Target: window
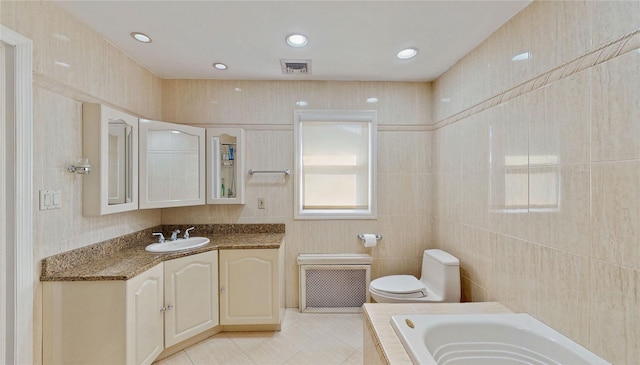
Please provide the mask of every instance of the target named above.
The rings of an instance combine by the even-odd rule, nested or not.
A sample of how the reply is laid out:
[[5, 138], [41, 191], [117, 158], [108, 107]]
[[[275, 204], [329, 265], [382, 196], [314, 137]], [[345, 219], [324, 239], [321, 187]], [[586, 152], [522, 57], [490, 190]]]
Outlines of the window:
[[296, 178], [294, 203], [295, 201], [295, 219], [376, 219], [375, 200], [375, 145], [377, 128], [375, 111], [295, 111], [295, 150]]

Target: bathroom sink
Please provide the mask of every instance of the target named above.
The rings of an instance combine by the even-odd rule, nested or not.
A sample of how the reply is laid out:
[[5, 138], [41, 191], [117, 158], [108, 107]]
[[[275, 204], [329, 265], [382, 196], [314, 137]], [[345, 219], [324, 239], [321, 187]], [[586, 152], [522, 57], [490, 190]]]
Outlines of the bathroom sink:
[[151, 252], [170, 252], [190, 249], [202, 246], [210, 242], [209, 238], [203, 237], [192, 237], [187, 239], [178, 239], [174, 241], [166, 241], [163, 243], [153, 243], [146, 246], [145, 250]]

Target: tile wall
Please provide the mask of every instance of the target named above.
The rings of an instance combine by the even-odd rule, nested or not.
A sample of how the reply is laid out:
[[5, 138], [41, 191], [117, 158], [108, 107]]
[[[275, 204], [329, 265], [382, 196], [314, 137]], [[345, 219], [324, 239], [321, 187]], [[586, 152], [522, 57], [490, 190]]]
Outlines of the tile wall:
[[[372, 276], [402, 273], [419, 274], [421, 254], [424, 249], [432, 247], [431, 224], [423, 224], [431, 219], [433, 196], [433, 183], [431, 167], [431, 131], [429, 133], [431, 85], [426, 83], [380, 82], [264, 81], [163, 80], [163, 117], [166, 121], [207, 126], [241, 126], [245, 128], [246, 148], [245, 167], [260, 170], [293, 169], [293, 119], [296, 102], [303, 100], [308, 103], [305, 109], [377, 109], [378, 127], [378, 177], [378, 220], [293, 220], [293, 202], [294, 178], [281, 175], [246, 175], [246, 206], [228, 206], [214, 205], [167, 209], [162, 212], [163, 224], [210, 223], [286, 223], [286, 307], [298, 307], [298, 269], [296, 258], [299, 253], [370, 253], [374, 258]], [[384, 238], [377, 247], [366, 250], [356, 236], [360, 233], [380, 233]], [[257, 209], [258, 197], [266, 198], [266, 210]], [[368, 104], [366, 98], [377, 97], [378, 103]]]
[[[434, 178], [436, 182], [435, 237], [437, 245], [460, 257], [463, 277], [463, 299], [470, 301], [498, 300], [514, 311], [527, 311], [615, 364], [636, 364], [640, 359], [640, 238], [640, 57], [640, 2], [603, 2], [546, 2], [534, 2], [434, 82]], [[516, 62], [511, 57], [529, 52], [529, 59]]]
[[68, 173], [65, 167], [82, 154], [82, 101], [103, 103], [136, 115], [151, 118], [161, 118], [161, 82], [159, 78], [139, 65], [85, 26], [50, 2], [18, 1], [2, 1], [1, 23], [33, 40], [34, 104], [34, 197], [38, 197], [38, 191], [42, 189], [62, 189], [62, 210], [39, 211], [38, 200], [34, 199], [35, 224], [34, 249], [37, 262], [44, 257], [159, 224], [160, 211], [143, 211], [90, 218], [82, 216], [82, 176]]

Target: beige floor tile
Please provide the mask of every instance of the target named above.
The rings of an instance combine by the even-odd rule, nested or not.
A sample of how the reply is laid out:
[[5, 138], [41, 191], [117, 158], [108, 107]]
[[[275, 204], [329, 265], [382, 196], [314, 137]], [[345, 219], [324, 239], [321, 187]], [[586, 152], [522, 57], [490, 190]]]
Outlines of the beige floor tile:
[[243, 352], [258, 365], [280, 365], [285, 363], [299, 352], [302, 348], [302, 346], [291, 339], [283, 338], [275, 338], [268, 341], [263, 341], [247, 350]]
[[278, 332], [266, 331], [264, 332], [223, 332], [218, 334], [213, 338], [228, 338], [243, 351], [247, 350], [261, 342], [265, 340], [272, 339], [275, 335], [276, 337]]
[[361, 348], [355, 352], [340, 365], [362, 365], [364, 362], [364, 356], [362, 348]]
[[297, 365], [299, 364], [314, 365], [341, 364], [349, 358], [358, 349], [348, 345], [333, 337], [327, 333], [323, 336], [316, 339], [315, 343], [309, 346], [303, 348], [285, 363], [288, 365]]
[[362, 316], [358, 318], [346, 318], [343, 320], [338, 320], [334, 322], [332, 328], [328, 333], [335, 338], [355, 348], [359, 348], [362, 347], [363, 341], [363, 323]]
[[243, 353], [239, 353], [234, 356], [223, 361], [216, 364], [223, 365], [256, 365], [256, 363]]
[[218, 338], [214, 336], [185, 350], [194, 365], [225, 364], [231, 359], [242, 353], [242, 350], [231, 339], [225, 338]]
[[154, 364], [158, 365], [193, 365], [193, 363], [188, 356], [185, 351], [181, 351], [171, 356], [159, 361]]
[[363, 318], [361, 313], [347, 314], [317, 313], [301, 313], [296, 309], [286, 309], [281, 331], [265, 332], [222, 332], [157, 363], [159, 365], [273, 365], [292, 364], [317, 365], [363, 364]]
[[296, 324], [289, 327], [284, 331], [279, 332], [277, 337], [284, 339], [294, 342], [301, 347], [312, 345], [314, 344], [317, 338], [323, 336], [327, 332], [316, 324], [312, 323], [299, 323], [301, 324]]

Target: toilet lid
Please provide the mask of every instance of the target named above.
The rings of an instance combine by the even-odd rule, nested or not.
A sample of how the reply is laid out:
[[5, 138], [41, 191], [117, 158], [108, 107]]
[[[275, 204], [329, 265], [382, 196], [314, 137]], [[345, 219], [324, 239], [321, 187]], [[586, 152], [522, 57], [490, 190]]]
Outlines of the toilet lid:
[[428, 295], [425, 285], [415, 277], [410, 275], [393, 275], [379, 278], [371, 281], [370, 286], [374, 289], [385, 292], [395, 294], [411, 294], [420, 293], [424, 296]]

